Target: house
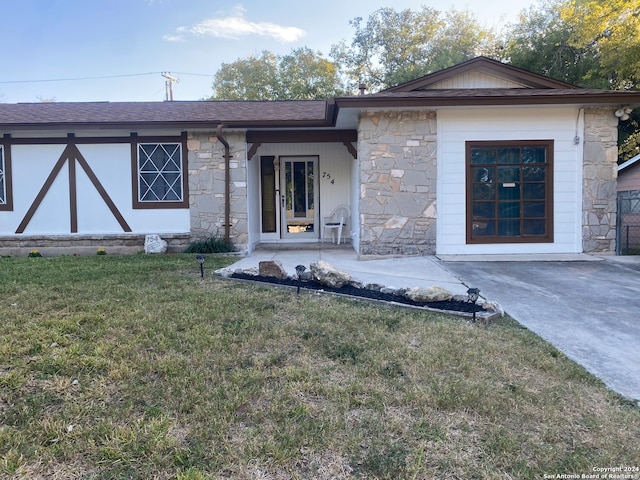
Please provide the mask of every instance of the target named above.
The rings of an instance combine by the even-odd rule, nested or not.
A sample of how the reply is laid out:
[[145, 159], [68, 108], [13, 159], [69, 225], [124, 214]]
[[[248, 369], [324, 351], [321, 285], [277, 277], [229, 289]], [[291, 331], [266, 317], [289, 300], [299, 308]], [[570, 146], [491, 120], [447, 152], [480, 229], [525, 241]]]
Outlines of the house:
[[640, 154], [638, 154], [621, 164], [617, 168], [618, 172], [617, 191], [620, 192], [632, 191], [636, 190], [640, 191]]
[[319, 101], [239, 102], [173, 102], [0, 104], [0, 253], [18, 255], [34, 248], [140, 250], [145, 234], [159, 234], [177, 251], [194, 239], [218, 234], [249, 252], [261, 243], [319, 242], [323, 218], [339, 205], [347, 205], [352, 213], [345, 231], [347, 239], [360, 255], [384, 255], [613, 252], [615, 248], [616, 208], [617, 108], [640, 106], [640, 92], [583, 89], [481, 57], [381, 92]]
[[640, 153], [618, 166], [618, 177], [617, 188], [618, 202], [617, 206], [618, 218], [617, 245], [616, 253], [624, 255], [629, 254], [640, 254]]

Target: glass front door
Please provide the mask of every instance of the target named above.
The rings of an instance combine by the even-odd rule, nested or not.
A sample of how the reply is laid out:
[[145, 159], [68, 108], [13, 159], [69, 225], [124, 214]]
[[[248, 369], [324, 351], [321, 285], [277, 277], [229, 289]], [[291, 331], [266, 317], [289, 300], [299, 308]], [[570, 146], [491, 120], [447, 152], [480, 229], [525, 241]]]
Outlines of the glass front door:
[[312, 238], [318, 238], [319, 234], [317, 199], [317, 163], [318, 157], [314, 156], [307, 157], [280, 157], [281, 178], [280, 182], [281, 192], [281, 237], [293, 239]]

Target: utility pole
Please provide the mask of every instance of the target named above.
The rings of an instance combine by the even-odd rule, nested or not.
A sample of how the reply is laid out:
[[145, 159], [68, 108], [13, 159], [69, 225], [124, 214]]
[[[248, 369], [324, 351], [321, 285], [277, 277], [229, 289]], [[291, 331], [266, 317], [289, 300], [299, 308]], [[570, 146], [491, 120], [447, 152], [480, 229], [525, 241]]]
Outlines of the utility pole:
[[168, 72], [162, 72], [162, 77], [166, 78], [165, 83], [165, 101], [174, 101], [173, 88], [173, 83], [179, 83], [180, 80], [178, 78], [174, 77]]

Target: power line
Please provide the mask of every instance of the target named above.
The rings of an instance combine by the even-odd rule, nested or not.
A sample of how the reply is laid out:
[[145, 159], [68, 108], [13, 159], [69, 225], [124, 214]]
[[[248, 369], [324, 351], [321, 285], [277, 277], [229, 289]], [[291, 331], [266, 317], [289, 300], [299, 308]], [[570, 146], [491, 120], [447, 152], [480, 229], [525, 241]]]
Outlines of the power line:
[[163, 72], [149, 72], [147, 73], [126, 74], [116, 75], [85, 77], [64, 78], [52, 79], [23, 80], [0, 80], [0, 84], [9, 84], [32, 83], [43, 83], [54, 82], [73, 81], [92, 80], [105, 79], [120, 78], [140, 76], [157, 75]]
[[[104, 76], [78, 77], [50, 79], [20, 80], [0, 80], [0, 84], [15, 84], [38, 83], [60, 82], [69, 81], [78, 81], [91, 80], [108, 79], [156, 75], [166, 73], [158, 71], [158, 72], [137, 73], [131, 74], [110, 75]], [[197, 76], [212, 77], [215, 75], [213, 74], [174, 72], [180, 75]]]

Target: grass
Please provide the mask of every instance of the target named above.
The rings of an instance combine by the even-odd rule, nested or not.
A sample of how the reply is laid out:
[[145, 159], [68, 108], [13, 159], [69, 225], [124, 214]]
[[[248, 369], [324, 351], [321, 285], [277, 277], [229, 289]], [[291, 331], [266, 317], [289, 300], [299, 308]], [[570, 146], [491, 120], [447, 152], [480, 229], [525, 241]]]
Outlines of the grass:
[[[594, 467], [640, 466], [640, 410], [612, 393], [575, 363], [507, 317], [482, 328], [451, 316], [388, 307], [326, 296], [231, 282], [200, 274], [192, 255], [139, 255], [43, 258], [0, 258], [0, 478], [107, 479], [198, 479], [239, 478], [264, 479], [540, 479], [546, 474], [591, 474]], [[205, 264], [207, 274], [232, 260], [209, 255]]]

